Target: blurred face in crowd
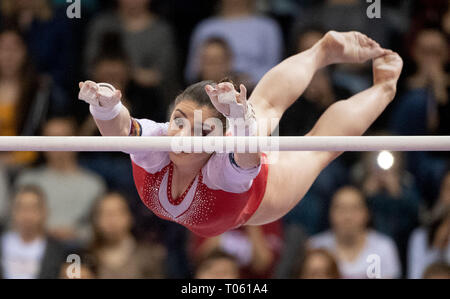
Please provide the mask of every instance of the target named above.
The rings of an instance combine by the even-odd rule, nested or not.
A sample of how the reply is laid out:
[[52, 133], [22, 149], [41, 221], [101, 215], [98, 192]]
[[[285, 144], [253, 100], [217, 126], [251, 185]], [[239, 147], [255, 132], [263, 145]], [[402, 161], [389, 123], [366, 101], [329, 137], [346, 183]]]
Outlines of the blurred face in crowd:
[[146, 11], [150, 3], [150, 0], [120, 0], [118, 1], [120, 9], [130, 12], [139, 12]]
[[211, 80], [216, 82], [220, 82], [223, 78], [227, 77], [231, 70], [231, 54], [224, 44], [218, 42], [206, 43], [202, 48], [200, 56], [200, 74], [201, 80]]
[[415, 42], [413, 50], [413, 57], [420, 70], [431, 66], [443, 66], [447, 63], [448, 59], [448, 48], [446, 39], [444, 35], [440, 32], [436, 30], [424, 30], [419, 33]]
[[439, 201], [448, 205], [450, 205], [450, 171], [448, 172], [447, 172], [442, 182], [440, 192]]
[[318, 250], [311, 252], [306, 256], [302, 270], [300, 276], [301, 279], [335, 279], [339, 278], [339, 276], [336, 263], [331, 255]]
[[369, 220], [369, 213], [362, 194], [357, 189], [349, 187], [345, 187], [337, 191], [333, 198], [330, 211], [330, 218], [333, 231], [339, 236], [344, 238], [353, 237], [365, 231]]
[[119, 60], [108, 59], [100, 61], [95, 67], [94, 70], [94, 81], [99, 82], [103, 82], [108, 83], [114, 86], [120, 90], [124, 90], [130, 78], [129, 68], [125, 61]]
[[450, 239], [450, 211], [449, 211], [444, 218], [440, 224], [436, 229], [433, 241], [433, 247], [437, 248], [441, 250], [445, 250], [448, 246]]
[[[206, 106], [202, 107], [190, 100], [184, 100], [176, 105], [171, 116], [168, 136], [211, 136], [211, 134], [215, 134], [215, 130], [219, 125], [223, 127], [221, 123], [214, 124], [208, 120], [215, 118], [217, 121], [218, 114], [217, 110], [210, 108]], [[177, 166], [186, 166], [206, 163], [211, 156], [211, 154], [205, 153], [178, 153], [170, 152], [169, 156], [172, 162]], [[194, 115], [196, 111], [201, 111], [202, 115], [201, 119], [195, 119]], [[195, 132], [194, 128], [199, 128], [199, 132]]]
[[5, 31], [0, 36], [0, 72], [1, 76], [18, 76], [20, 73], [25, 63], [27, 54], [25, 45], [22, 39], [18, 34], [13, 31]]
[[238, 266], [234, 260], [225, 257], [223, 258], [217, 258], [210, 260], [206, 261], [198, 270], [196, 274], [196, 279], [239, 279], [239, 271]]
[[[60, 118], [56, 118], [48, 121], [44, 127], [43, 132], [44, 136], [74, 136], [76, 132], [75, 131], [75, 123], [70, 119]], [[77, 153], [73, 152], [45, 152], [44, 155], [46, 158], [48, 163], [50, 163], [53, 165], [58, 165], [66, 161], [75, 159]]]
[[299, 53], [311, 48], [313, 46], [323, 37], [322, 33], [318, 31], [310, 30], [312, 31], [308, 31], [301, 35], [298, 39], [297, 45], [297, 49]]
[[25, 238], [39, 234], [43, 232], [45, 224], [46, 218], [46, 209], [45, 204], [42, 198], [37, 194], [33, 192], [28, 191], [24, 191], [18, 193], [14, 199], [12, 211], [12, 219], [14, 228]]
[[103, 198], [99, 204], [97, 211], [96, 210], [95, 224], [99, 232], [103, 238], [110, 242], [116, 242], [120, 241], [125, 237], [129, 236], [132, 226], [132, 217], [125, 199], [120, 194], [110, 194]]

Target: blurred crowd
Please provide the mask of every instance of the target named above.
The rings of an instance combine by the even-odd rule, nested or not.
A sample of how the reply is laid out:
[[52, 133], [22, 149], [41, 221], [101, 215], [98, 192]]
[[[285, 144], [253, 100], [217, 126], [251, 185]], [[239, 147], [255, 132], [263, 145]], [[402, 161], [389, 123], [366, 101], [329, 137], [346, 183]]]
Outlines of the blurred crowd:
[[[208, 239], [195, 236], [181, 226], [158, 219], [141, 203], [134, 186], [129, 156], [121, 153], [27, 152], [0, 152], [0, 278], [71, 278], [73, 254], [79, 257], [82, 278], [450, 278], [450, 154], [446, 152], [390, 153], [392, 164], [385, 168], [378, 153], [345, 153], [322, 173], [299, 205], [280, 221], [260, 227], [245, 227]], [[77, 101], [78, 81], [107, 82], [122, 90], [124, 103], [134, 117], [166, 122], [171, 101], [183, 88], [196, 81], [230, 78], [252, 89], [267, 71], [287, 57], [309, 48], [329, 30], [363, 32], [385, 47], [399, 52], [406, 64], [395, 100], [373, 126], [368, 135], [450, 135], [449, 66], [450, 0], [381, 1], [381, 18], [370, 19], [366, 12], [372, 1], [350, 0], [89, 0], [74, 1], [54, 0], [0, 0], [0, 136], [95, 136], [99, 133], [86, 105]], [[371, 66], [365, 65], [338, 65], [319, 71], [303, 95], [286, 113], [280, 124], [280, 135], [299, 136], [307, 133], [321, 114], [335, 101], [347, 98], [371, 85]], [[81, 4], [81, 18], [68, 18], [67, 7]]]

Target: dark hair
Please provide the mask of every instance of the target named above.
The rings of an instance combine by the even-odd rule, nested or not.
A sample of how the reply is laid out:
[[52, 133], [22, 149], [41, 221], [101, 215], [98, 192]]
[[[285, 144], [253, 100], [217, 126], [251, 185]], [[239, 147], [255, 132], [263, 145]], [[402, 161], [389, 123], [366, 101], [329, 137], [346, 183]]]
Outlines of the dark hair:
[[437, 262], [428, 266], [425, 270], [423, 276], [423, 278], [430, 278], [436, 275], [439, 275], [446, 276], [450, 277], [450, 265], [444, 262]]
[[[126, 199], [125, 195], [120, 192], [116, 191], [110, 191], [110, 192], [100, 195], [95, 201], [92, 207], [90, 215], [91, 224], [93, 235], [93, 239], [91, 244], [89, 247], [88, 252], [95, 256], [99, 249], [103, 247], [106, 241], [103, 236], [98, 226], [97, 219], [100, 209], [101, 204], [108, 198], [113, 197], [117, 197], [123, 200], [125, 204], [127, 211], [130, 215], [132, 221], [134, 221], [129, 204]], [[133, 223], [130, 229], [131, 234], [134, 235], [132, 231], [133, 231]]]
[[311, 249], [307, 251], [303, 260], [300, 267], [296, 277], [294, 278], [299, 278], [303, 276], [304, 274], [306, 262], [308, 259], [315, 255], [320, 255], [326, 258], [328, 262], [328, 272], [332, 278], [337, 279], [341, 278], [341, 276], [337, 262], [335, 257], [327, 250], [323, 248], [318, 248], [316, 249]]
[[228, 260], [234, 263], [235, 263], [237, 267], [238, 265], [237, 259], [233, 256], [221, 250], [215, 250], [199, 260], [196, 267], [196, 273], [208, 267], [212, 262], [217, 260], [224, 259]]
[[205, 41], [203, 43], [203, 47], [208, 46], [214, 44], [216, 44], [220, 46], [224, 49], [228, 56], [232, 57], [233, 55], [233, 53], [229, 44], [225, 39], [220, 37], [215, 36], [209, 38]]
[[101, 40], [100, 44], [99, 51], [92, 61], [92, 65], [95, 67], [102, 62], [107, 61], [120, 61], [128, 65], [130, 61], [123, 44], [123, 40], [119, 32], [114, 31], [110, 31], [105, 33], [101, 36]]
[[[217, 83], [208, 79], [207, 81], [202, 81], [198, 83], [192, 85], [187, 88], [176, 98], [173, 107], [169, 110], [173, 111], [174, 107], [180, 103], [184, 101], [191, 101], [201, 107], [206, 107], [211, 109], [216, 112], [216, 117], [221, 120], [224, 130], [226, 130], [226, 118], [223, 114], [216, 110], [204, 88], [208, 85], [217, 85]], [[236, 87], [234, 83], [229, 79], [227, 78], [218, 83], [228, 82], [231, 83]]]
[[16, 109], [17, 113], [16, 123], [16, 127], [18, 134], [21, 134], [25, 127], [27, 118], [29, 118], [29, 114], [31, 109], [32, 103], [35, 98], [37, 91], [39, 87], [40, 83], [30, 56], [29, 51], [26, 44], [26, 39], [24, 35], [18, 28], [13, 26], [8, 27], [4, 28], [0, 31], [0, 36], [10, 33], [16, 35], [20, 40], [25, 50], [25, 58], [21, 69], [20, 70], [20, 90], [18, 100], [16, 107], [20, 107], [20, 109]]

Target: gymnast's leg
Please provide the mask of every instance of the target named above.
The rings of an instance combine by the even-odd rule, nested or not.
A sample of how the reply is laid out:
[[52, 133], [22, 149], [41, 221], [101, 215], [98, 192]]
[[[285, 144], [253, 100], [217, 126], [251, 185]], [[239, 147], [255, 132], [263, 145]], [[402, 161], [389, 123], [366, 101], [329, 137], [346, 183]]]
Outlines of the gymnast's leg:
[[[385, 51], [384, 55], [374, 60], [373, 66], [374, 76], [374, 86], [346, 100], [336, 102], [326, 110], [308, 136], [355, 136], [362, 135], [379, 116], [394, 98], [397, 84], [403, 66], [403, 62], [399, 55], [391, 51]], [[249, 225], [260, 225], [272, 222], [284, 216], [298, 203], [308, 190], [322, 170], [342, 153], [330, 152], [280, 152], [277, 163], [271, 164], [269, 168], [269, 174], [266, 192], [260, 207], [247, 223]]]
[[330, 31], [315, 45], [310, 49], [287, 59], [275, 67], [265, 75], [257, 85], [249, 100], [255, 111], [258, 122], [272, 122], [273, 126], [264, 131], [260, 131], [259, 135], [265, 136], [270, 135], [277, 126], [280, 119], [284, 113], [302, 94], [309, 84], [316, 72], [320, 69], [329, 65], [339, 63], [361, 63], [380, 56], [387, 50], [382, 49], [379, 44], [361, 33], [355, 32], [340, 33], [334, 31]]

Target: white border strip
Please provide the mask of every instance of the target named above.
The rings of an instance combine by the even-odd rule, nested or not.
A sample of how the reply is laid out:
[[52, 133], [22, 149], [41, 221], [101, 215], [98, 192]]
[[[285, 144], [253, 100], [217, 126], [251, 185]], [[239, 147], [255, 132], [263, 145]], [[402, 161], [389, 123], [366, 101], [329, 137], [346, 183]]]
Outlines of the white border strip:
[[450, 151], [450, 136], [393, 136], [349, 137], [345, 136], [335, 137], [33, 137], [15, 137], [0, 137], [0, 151], [65, 151], [88, 152], [114, 152], [118, 151], [131, 152], [166, 151], [177, 152], [181, 151], [188, 152], [248, 152], [250, 146], [250, 152], [262, 151], [266, 152], [273, 151], [374, 151], [386, 150], [393, 151]]

